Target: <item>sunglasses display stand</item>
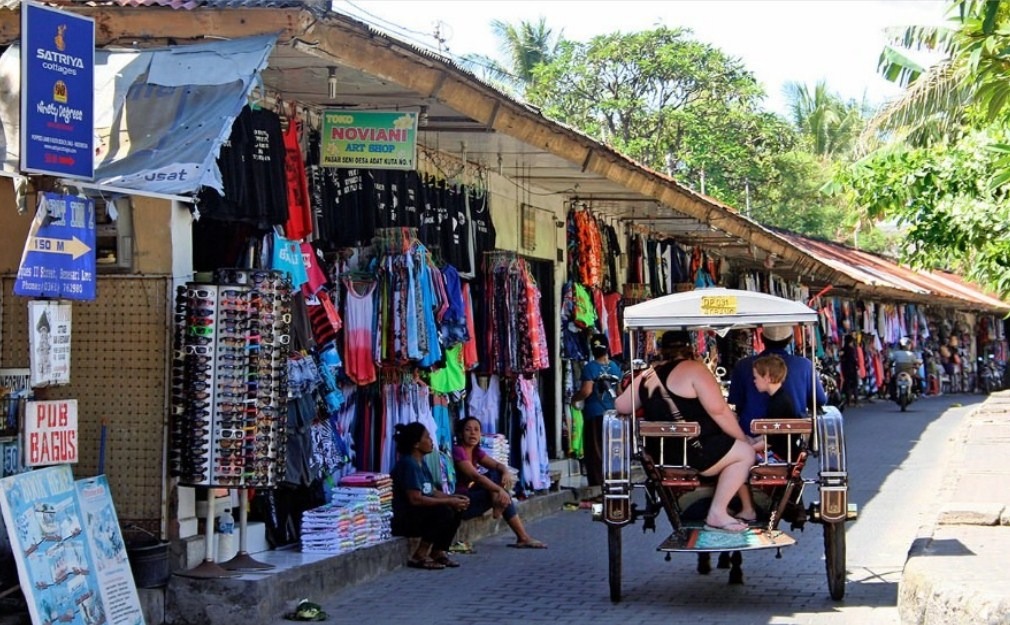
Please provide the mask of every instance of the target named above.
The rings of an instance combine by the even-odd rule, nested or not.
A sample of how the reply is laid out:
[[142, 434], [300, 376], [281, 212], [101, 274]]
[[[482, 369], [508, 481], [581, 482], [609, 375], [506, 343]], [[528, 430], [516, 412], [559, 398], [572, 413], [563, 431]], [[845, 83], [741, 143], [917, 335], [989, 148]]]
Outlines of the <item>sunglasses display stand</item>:
[[273, 488], [284, 473], [286, 432], [287, 359], [286, 346], [289, 341], [290, 309], [290, 285], [278, 272], [230, 270], [229, 283], [209, 284], [192, 283], [179, 287], [175, 319], [175, 358], [173, 365], [172, 451], [170, 455], [170, 469], [183, 485], [239, 489], [239, 552], [235, 557], [219, 565], [214, 562], [213, 504], [209, 506], [207, 525], [207, 555], [203, 564], [181, 574], [193, 577], [231, 577], [230, 569], [267, 569], [273, 566], [253, 559], [247, 552], [247, 488]]

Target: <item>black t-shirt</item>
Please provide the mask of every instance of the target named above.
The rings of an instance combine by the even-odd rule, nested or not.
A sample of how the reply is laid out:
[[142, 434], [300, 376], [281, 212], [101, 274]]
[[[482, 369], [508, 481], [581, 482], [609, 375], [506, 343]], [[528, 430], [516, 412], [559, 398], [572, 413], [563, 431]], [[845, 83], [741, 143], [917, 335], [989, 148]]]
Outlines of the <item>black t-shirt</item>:
[[494, 251], [496, 244], [496, 232], [492, 221], [488, 203], [488, 198], [486, 194], [476, 192], [471, 189], [468, 197], [471, 232], [471, 242], [473, 263], [472, 267], [474, 272], [480, 269], [482, 265], [484, 253]]
[[285, 164], [285, 151], [280, 120], [276, 113], [262, 109], [250, 111], [249, 119], [250, 139], [246, 144], [246, 159], [248, 179], [248, 187], [247, 204], [262, 226], [284, 224], [288, 218], [287, 194]]

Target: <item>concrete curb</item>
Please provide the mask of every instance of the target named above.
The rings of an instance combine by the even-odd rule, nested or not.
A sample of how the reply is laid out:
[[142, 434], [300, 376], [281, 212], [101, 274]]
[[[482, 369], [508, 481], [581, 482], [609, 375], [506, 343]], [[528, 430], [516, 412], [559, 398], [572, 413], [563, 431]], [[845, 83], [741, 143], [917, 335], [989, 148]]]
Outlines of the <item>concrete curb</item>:
[[[1010, 391], [993, 395], [965, 417], [951, 443], [954, 448], [946, 458], [947, 478], [938, 490], [938, 501], [948, 501], [939, 510], [931, 526], [924, 526], [909, 551], [898, 589], [898, 607], [901, 624], [908, 625], [1010, 625], [1010, 589], [1006, 582], [1006, 554], [1010, 552], [1010, 507], [1005, 501], [1007, 493], [1003, 486], [1010, 472], [1005, 461], [1010, 451]], [[974, 496], [976, 501], [959, 501], [957, 497]]]

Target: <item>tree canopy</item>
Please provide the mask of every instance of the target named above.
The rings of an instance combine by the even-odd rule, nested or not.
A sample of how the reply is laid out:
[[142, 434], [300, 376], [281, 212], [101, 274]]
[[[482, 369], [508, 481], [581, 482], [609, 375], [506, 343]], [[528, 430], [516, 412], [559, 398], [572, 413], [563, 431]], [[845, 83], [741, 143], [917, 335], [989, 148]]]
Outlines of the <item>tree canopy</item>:
[[[952, 24], [949, 28], [913, 27], [897, 34], [881, 55], [880, 72], [906, 86], [905, 96], [888, 107], [869, 127], [885, 140], [879, 147], [838, 174], [837, 183], [873, 218], [894, 218], [906, 226], [902, 258], [914, 266], [956, 270], [1005, 297], [1010, 294], [1010, 210], [1006, 201], [1010, 186], [1010, 141], [1006, 123], [1010, 108], [1010, 5], [990, 0], [951, 2]], [[930, 67], [918, 66], [905, 51], [928, 49], [944, 54], [942, 60]]]

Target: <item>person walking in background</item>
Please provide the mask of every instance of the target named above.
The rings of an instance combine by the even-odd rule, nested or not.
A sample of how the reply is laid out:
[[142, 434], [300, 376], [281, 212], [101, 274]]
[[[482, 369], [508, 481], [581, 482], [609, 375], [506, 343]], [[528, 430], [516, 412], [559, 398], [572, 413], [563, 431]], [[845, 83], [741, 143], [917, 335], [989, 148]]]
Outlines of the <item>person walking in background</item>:
[[855, 337], [851, 334], [847, 334], [844, 339], [843, 348], [840, 355], [840, 366], [843, 379], [842, 391], [847, 405], [858, 405], [859, 371], [858, 351], [855, 344]]
[[434, 444], [430, 434], [421, 422], [412, 422], [407, 424], [397, 424], [393, 435], [399, 458], [391, 473], [393, 484], [393, 514], [391, 526], [393, 536], [416, 537], [421, 539], [406, 565], [412, 568], [434, 570], [460, 566], [457, 562], [449, 558], [447, 552], [454, 539], [461, 520], [461, 513], [469, 507], [469, 497], [457, 494], [449, 495], [434, 486], [434, 481], [423, 457], [434, 450]]
[[603, 479], [602, 440], [603, 413], [614, 408], [614, 398], [621, 375], [621, 371], [617, 364], [610, 360], [609, 343], [607, 337], [602, 334], [595, 334], [590, 341], [590, 349], [594, 359], [583, 367], [581, 377], [582, 384], [572, 397], [572, 402], [585, 401], [582, 410], [584, 422], [583, 436], [584, 448], [584, 463], [588, 486], [593, 487], [602, 486]]

